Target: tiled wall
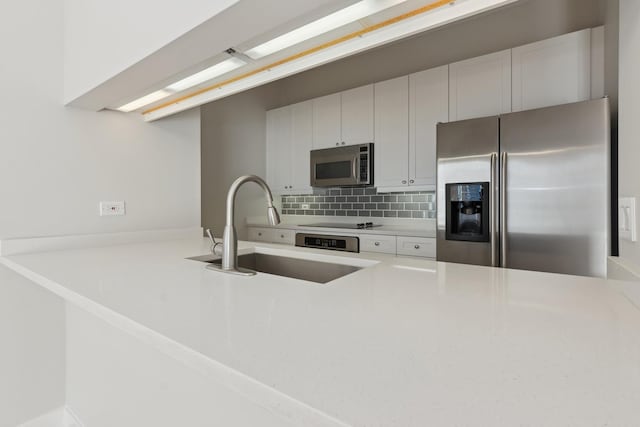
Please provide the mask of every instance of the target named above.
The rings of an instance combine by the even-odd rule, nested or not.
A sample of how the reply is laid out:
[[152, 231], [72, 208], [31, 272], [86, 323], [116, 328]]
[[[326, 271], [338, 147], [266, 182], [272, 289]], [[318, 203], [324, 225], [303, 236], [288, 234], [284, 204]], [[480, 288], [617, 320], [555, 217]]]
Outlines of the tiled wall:
[[377, 193], [376, 188], [343, 188], [339, 189], [314, 189], [314, 195], [288, 195], [282, 196], [282, 213], [286, 215], [350, 216], [401, 218], [435, 218], [435, 192], [415, 192]]

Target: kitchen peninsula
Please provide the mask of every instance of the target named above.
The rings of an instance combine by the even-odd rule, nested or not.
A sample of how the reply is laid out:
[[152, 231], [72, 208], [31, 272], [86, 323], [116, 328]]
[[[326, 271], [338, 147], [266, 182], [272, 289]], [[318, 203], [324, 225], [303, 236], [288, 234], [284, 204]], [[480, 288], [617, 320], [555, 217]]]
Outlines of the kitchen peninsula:
[[[176, 240], [6, 255], [0, 259], [2, 263], [64, 299], [67, 307], [68, 406], [92, 426], [114, 425], [124, 413], [143, 425], [270, 425], [325, 426], [526, 425], [633, 425], [638, 423], [640, 328], [639, 299], [626, 292], [625, 283], [573, 276], [473, 266], [381, 254], [349, 254], [263, 243], [239, 242], [240, 254], [251, 251], [360, 266], [360, 270], [324, 285], [260, 273], [252, 277], [233, 276], [205, 269], [204, 263], [185, 258], [208, 253], [209, 241], [198, 237]], [[108, 401], [95, 398], [110, 392]]]

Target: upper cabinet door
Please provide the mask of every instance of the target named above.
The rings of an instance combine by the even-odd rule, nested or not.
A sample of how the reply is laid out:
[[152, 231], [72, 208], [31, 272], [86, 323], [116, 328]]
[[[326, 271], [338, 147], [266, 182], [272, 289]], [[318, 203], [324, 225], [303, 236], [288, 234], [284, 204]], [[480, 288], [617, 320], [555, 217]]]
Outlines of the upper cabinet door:
[[374, 140], [374, 90], [373, 85], [365, 86], [345, 91], [341, 93], [341, 117], [342, 141], [347, 145], [369, 143]]
[[449, 65], [450, 77], [449, 85], [450, 107], [449, 121], [452, 121], [496, 115], [511, 112], [511, 49], [451, 64]]
[[590, 49], [591, 59], [591, 99], [596, 99], [604, 97], [606, 95], [605, 88], [605, 38], [604, 27], [601, 26], [591, 29], [591, 45]]
[[408, 185], [408, 154], [409, 90], [408, 76], [405, 76], [375, 84], [375, 111], [374, 182], [377, 187], [398, 187]]
[[587, 100], [591, 98], [591, 30], [587, 29], [515, 48], [512, 50], [513, 66], [513, 111], [519, 111]]
[[341, 95], [338, 93], [312, 99], [313, 111], [313, 148], [316, 149], [334, 147], [341, 144]]
[[267, 112], [266, 153], [267, 165], [267, 181], [270, 186], [273, 193], [278, 194], [285, 194], [290, 192], [291, 180], [291, 173], [292, 153], [291, 149], [292, 133], [292, 122], [291, 105], [268, 111]]
[[447, 122], [449, 118], [448, 73], [448, 65], [409, 75], [409, 186], [435, 185], [436, 181], [436, 126], [438, 122]]
[[306, 101], [291, 106], [291, 151], [292, 155], [291, 170], [291, 190], [295, 193], [309, 192], [311, 190], [310, 181], [310, 152], [312, 148], [313, 112], [312, 101]]

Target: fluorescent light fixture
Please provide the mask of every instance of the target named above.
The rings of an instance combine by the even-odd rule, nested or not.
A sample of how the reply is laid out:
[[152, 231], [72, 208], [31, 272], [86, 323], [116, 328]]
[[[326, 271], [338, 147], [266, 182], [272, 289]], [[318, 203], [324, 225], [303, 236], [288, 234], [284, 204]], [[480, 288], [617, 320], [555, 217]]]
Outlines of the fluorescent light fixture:
[[166, 87], [166, 89], [175, 92], [179, 92], [229, 72], [234, 70], [246, 64], [246, 62], [236, 57], [232, 57], [226, 60], [185, 78]]
[[363, 37], [355, 37], [351, 39], [313, 53], [282, 64], [274, 64], [268, 68], [269, 72], [259, 72], [225, 84], [212, 90], [207, 91], [188, 96], [176, 103], [144, 113], [144, 120], [149, 122], [231, 95], [343, 58], [376, 47], [410, 36], [488, 11], [520, 0], [458, 0], [451, 6], [447, 6], [397, 22], [368, 33]]
[[402, 3], [407, 0], [363, 0], [303, 26], [284, 34], [264, 43], [243, 52], [252, 59], [258, 59], [325, 33], [376, 13], [398, 4]]
[[159, 90], [135, 100], [116, 109], [122, 112], [130, 112], [138, 109], [144, 106], [148, 105], [171, 95], [173, 92], [169, 91], [162, 89], [164, 90]]

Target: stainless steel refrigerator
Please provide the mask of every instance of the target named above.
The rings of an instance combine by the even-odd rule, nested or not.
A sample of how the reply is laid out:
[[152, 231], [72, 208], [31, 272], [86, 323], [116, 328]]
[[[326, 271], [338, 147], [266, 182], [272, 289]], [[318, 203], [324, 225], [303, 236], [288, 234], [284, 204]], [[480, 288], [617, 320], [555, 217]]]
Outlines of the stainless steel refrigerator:
[[437, 259], [443, 261], [601, 277], [606, 277], [606, 265], [609, 252], [610, 118], [608, 98], [490, 117], [439, 124], [437, 128]]

